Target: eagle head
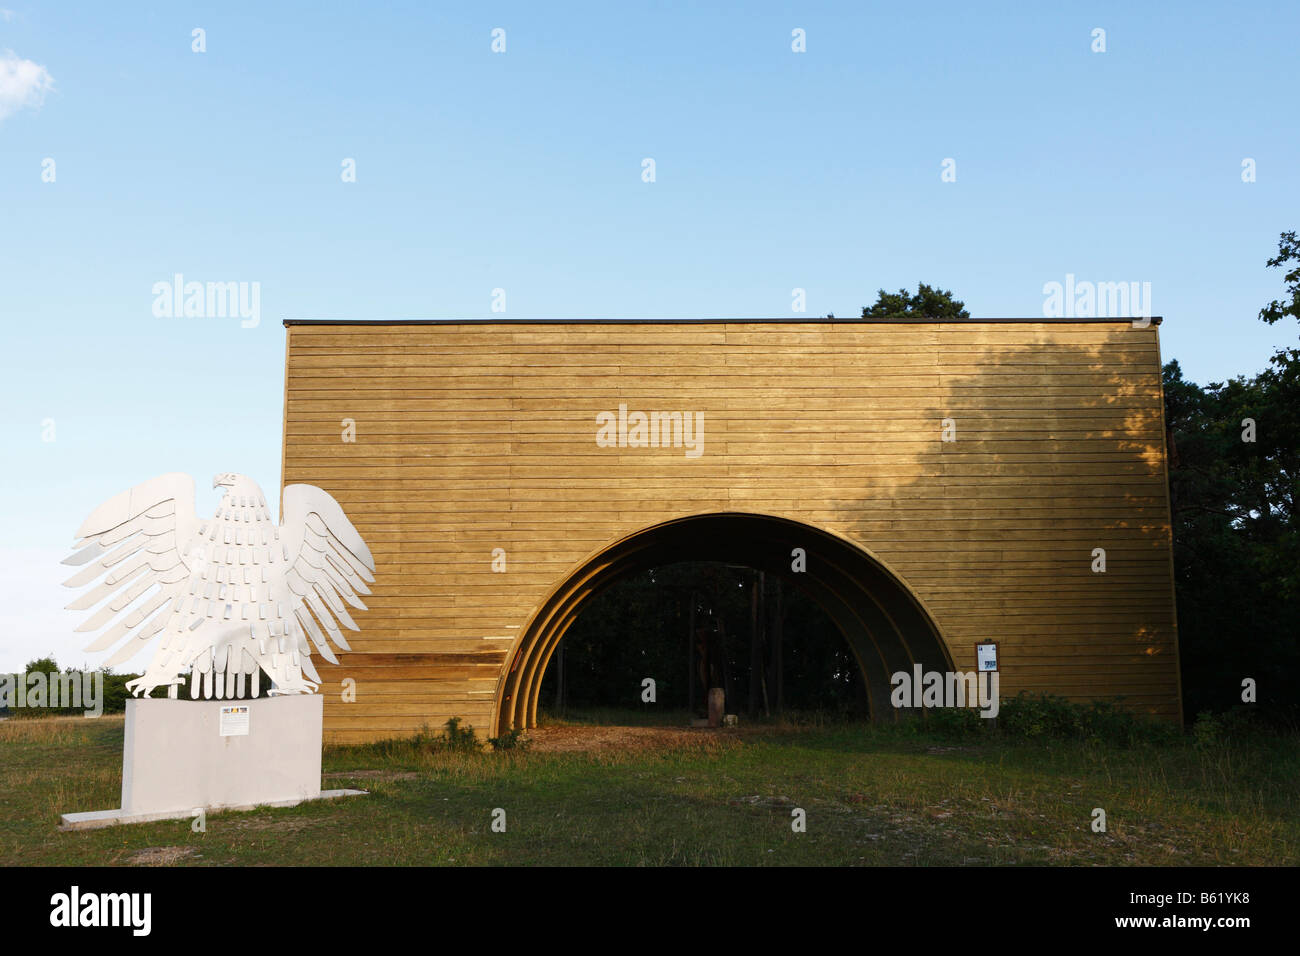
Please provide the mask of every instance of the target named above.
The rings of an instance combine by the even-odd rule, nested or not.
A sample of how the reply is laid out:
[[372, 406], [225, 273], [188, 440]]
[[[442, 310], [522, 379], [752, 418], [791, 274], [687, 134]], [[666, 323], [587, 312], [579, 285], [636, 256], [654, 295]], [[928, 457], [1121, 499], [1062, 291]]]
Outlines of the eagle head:
[[237, 473], [222, 473], [214, 476], [213, 483], [213, 489], [223, 488], [226, 496], [234, 498], [241, 498], [245, 497], [260, 500], [261, 496], [260, 488], [254, 480], [244, 475]]

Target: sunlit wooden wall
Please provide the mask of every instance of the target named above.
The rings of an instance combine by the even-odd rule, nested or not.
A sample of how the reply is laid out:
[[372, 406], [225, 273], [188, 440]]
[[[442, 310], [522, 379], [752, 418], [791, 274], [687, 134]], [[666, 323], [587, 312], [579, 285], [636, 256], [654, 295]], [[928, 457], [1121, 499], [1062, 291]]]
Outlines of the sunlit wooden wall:
[[[397, 736], [456, 717], [492, 733], [502, 672], [531, 613], [582, 561], [619, 538], [671, 518], [710, 512], [753, 512], [791, 518], [849, 538], [890, 567], [933, 615], [959, 668], [973, 669], [976, 641], [1000, 641], [1003, 699], [1025, 689], [1081, 699], [1123, 697], [1129, 707], [1177, 719], [1180, 700], [1157, 328], [1118, 321], [1070, 321], [320, 324], [288, 321], [283, 481], [319, 484], [339, 500], [374, 552], [378, 579], [341, 666], [323, 665], [327, 737], [344, 742]], [[704, 413], [703, 451], [692, 459], [683, 448], [600, 448], [596, 444], [597, 414], [630, 410]], [[355, 680], [355, 702], [343, 701], [342, 679]], [[1093, 571], [1099, 547], [1105, 551], [1105, 573]]]

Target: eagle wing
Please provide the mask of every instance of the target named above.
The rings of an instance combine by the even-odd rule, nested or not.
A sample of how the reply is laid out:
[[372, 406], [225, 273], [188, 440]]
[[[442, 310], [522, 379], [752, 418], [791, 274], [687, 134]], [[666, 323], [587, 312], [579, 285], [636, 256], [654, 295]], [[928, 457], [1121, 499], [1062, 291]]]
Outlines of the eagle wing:
[[85, 521], [77, 533], [76, 552], [61, 563], [84, 568], [63, 583], [72, 588], [85, 587], [104, 574], [104, 580], [66, 606], [72, 610], [86, 610], [101, 602], [105, 603], [75, 630], [84, 633], [106, 629], [85, 650], [102, 651], [127, 638], [105, 665], [114, 666], [132, 658], [167, 623], [169, 608], [190, 575], [186, 551], [201, 526], [194, 510], [194, 480], [182, 473], [168, 473], [141, 483], [103, 503]]
[[[343, 651], [351, 650], [339, 626], [359, 630], [344, 604], [366, 610], [358, 595], [371, 593], [366, 582], [373, 583], [374, 559], [369, 549], [337, 501], [324, 490], [312, 485], [294, 484], [284, 487], [282, 510], [282, 537], [285, 558], [290, 563], [284, 579], [297, 623], [324, 658], [333, 664], [338, 662], [326, 639], [325, 634]], [[304, 657], [305, 670], [311, 666]]]

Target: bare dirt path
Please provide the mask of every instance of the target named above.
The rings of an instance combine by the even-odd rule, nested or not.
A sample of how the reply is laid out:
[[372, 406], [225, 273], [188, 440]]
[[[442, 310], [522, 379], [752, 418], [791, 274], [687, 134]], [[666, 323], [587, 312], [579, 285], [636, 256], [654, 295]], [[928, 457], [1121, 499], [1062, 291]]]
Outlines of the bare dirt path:
[[551, 726], [532, 729], [526, 733], [533, 752], [594, 752], [613, 750], [626, 752], [668, 749], [714, 749], [741, 744], [741, 736], [734, 731], [703, 728], [646, 727], [641, 726]]

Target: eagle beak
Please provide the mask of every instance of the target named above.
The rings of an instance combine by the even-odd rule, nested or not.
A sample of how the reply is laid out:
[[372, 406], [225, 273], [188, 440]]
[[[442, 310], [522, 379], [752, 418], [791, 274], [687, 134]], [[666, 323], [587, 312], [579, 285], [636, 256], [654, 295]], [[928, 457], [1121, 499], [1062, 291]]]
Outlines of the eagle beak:
[[221, 475], [214, 475], [212, 487], [214, 490], [221, 485]]

